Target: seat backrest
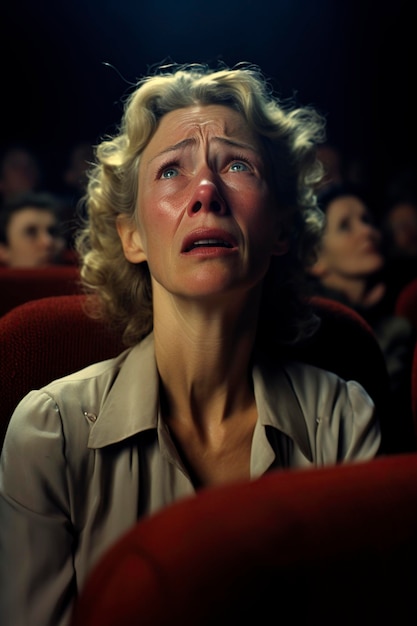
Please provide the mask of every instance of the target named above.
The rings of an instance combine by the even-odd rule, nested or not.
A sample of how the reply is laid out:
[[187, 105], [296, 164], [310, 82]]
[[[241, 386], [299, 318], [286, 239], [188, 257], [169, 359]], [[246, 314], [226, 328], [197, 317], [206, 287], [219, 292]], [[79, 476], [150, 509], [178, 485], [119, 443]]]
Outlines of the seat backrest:
[[[0, 408], [0, 444], [2, 445], [5, 430], [13, 410], [22, 397], [29, 391], [92, 363], [114, 356], [123, 350], [121, 339], [113, 335], [103, 324], [89, 318], [85, 311], [85, 296], [80, 294], [54, 296], [28, 302], [15, 308], [0, 318], [0, 380], [2, 401]], [[325, 298], [317, 297], [313, 299], [314, 309], [322, 320], [321, 327], [315, 336], [301, 346], [289, 349], [289, 356], [327, 369], [347, 379], [354, 379], [361, 383], [375, 401], [385, 429], [388, 424], [388, 377], [383, 356], [372, 330], [358, 314], [344, 305]], [[393, 437], [389, 434], [386, 438], [389, 442]]]
[[321, 320], [321, 327], [309, 340], [288, 350], [288, 356], [334, 372], [346, 380], [352, 379], [360, 382], [376, 404], [381, 424], [384, 450], [388, 453], [408, 452], [417, 450], [417, 441], [410, 413], [398, 411], [390, 391], [390, 380], [384, 355], [373, 330], [363, 317], [353, 309], [337, 301], [320, 296], [314, 296], [311, 300], [314, 310]]
[[417, 436], [417, 342], [414, 349], [412, 365], [411, 382], [411, 403], [413, 420], [414, 424], [414, 428]]
[[106, 359], [118, 355], [124, 348], [121, 339], [113, 334], [101, 323], [90, 318], [85, 311], [85, 296], [81, 294], [54, 296], [30, 301], [16, 307], [0, 318], [0, 450], [11, 414], [22, 397], [31, 390], [38, 388], [55, 379], [78, 370], [94, 362]]
[[79, 268], [75, 265], [62, 265], [50, 266], [39, 268], [16, 268], [0, 267], [0, 316], [3, 315], [13, 308], [27, 301], [51, 296], [73, 294], [81, 292], [79, 284]]
[[356, 464], [266, 474], [256, 481], [209, 489], [174, 504], [139, 522], [113, 545], [96, 564], [88, 577], [75, 606], [71, 626], [171, 626], [236, 626], [243, 623], [266, 624], [308, 624], [312, 626], [378, 626], [382, 624], [414, 625], [416, 621], [415, 593], [417, 578], [417, 454], [390, 456]]
[[396, 315], [408, 319], [415, 329], [417, 329], [417, 278], [412, 280], [401, 289], [396, 299], [394, 311]]
[[359, 381], [374, 400], [378, 407], [383, 408], [387, 401], [388, 396], [389, 378], [385, 359], [380, 346], [372, 329], [362, 316], [353, 309], [335, 300], [319, 296], [312, 296], [311, 301], [315, 312], [321, 320], [321, 325], [317, 332], [308, 340], [296, 346], [290, 348], [289, 353], [293, 357], [334, 372], [346, 380], [353, 379]]

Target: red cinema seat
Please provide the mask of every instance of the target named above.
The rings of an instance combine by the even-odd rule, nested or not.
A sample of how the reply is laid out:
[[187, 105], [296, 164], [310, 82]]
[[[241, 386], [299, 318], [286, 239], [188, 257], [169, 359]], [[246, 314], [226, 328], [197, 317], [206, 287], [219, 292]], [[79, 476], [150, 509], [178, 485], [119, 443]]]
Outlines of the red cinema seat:
[[409, 320], [413, 326], [417, 329], [417, 278], [416, 278], [404, 286], [398, 295], [395, 304], [395, 311], [396, 315], [403, 317]]
[[74, 294], [81, 292], [79, 281], [79, 268], [75, 265], [58, 265], [39, 268], [12, 268], [0, 267], [0, 317], [13, 308], [28, 301], [50, 296]]
[[0, 450], [3, 443], [4, 435], [12, 412], [22, 397], [32, 389], [38, 388], [54, 379], [76, 371], [92, 363], [115, 356], [125, 349], [120, 338], [112, 334], [102, 323], [92, 319], [85, 312], [85, 295], [71, 295], [53, 296], [27, 302], [13, 309], [0, 318]]
[[197, 496], [180, 501], [139, 522], [110, 548], [94, 567], [77, 601], [70, 626], [239, 626], [243, 624], [307, 624], [311, 626], [379, 626], [383, 624], [409, 626], [416, 624], [415, 590], [417, 581], [417, 454], [406, 454], [385, 457], [362, 463], [314, 469], [270, 473], [253, 482], [229, 485], [200, 492]]

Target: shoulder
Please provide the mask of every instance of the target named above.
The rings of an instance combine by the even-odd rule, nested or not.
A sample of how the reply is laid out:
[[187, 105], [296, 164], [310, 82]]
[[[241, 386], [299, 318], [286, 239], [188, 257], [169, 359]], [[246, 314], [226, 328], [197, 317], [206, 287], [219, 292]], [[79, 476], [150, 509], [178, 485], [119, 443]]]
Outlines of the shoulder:
[[416, 334], [413, 326], [409, 320], [404, 317], [395, 315], [386, 315], [380, 317], [373, 325], [374, 332], [379, 336], [390, 337], [407, 341]]
[[288, 406], [292, 406], [292, 414], [299, 406], [306, 422], [314, 422], [318, 415], [326, 415], [334, 420], [344, 419], [347, 414], [353, 412], [361, 414], [373, 412], [375, 408], [373, 401], [362, 385], [357, 380], [345, 380], [335, 373], [304, 362], [292, 360], [279, 363], [269, 359], [258, 363], [258, 368], [255, 374], [255, 380], [262, 391], [263, 398], [272, 406], [276, 406], [279, 412], [288, 411]]
[[360, 383], [354, 380], [344, 380], [334, 373], [310, 365], [299, 363], [291, 363], [285, 366], [285, 370], [290, 379], [305, 421], [316, 463], [323, 464], [372, 458], [378, 454], [381, 440], [380, 427], [374, 402]]
[[50, 395], [57, 398], [63, 396], [72, 390], [76, 393], [95, 389], [98, 393], [110, 385], [122, 367], [131, 349], [124, 351], [116, 357], [92, 364], [80, 370], [50, 382], [41, 389], [39, 391]]
[[372, 399], [362, 385], [357, 380], [345, 380], [333, 372], [308, 364], [294, 361], [285, 364], [283, 369], [291, 382], [292, 388], [305, 415], [325, 416], [328, 422], [362, 419], [369, 420], [375, 411], [375, 405]]
[[4, 449], [9, 450], [15, 447], [19, 448], [19, 454], [25, 454], [25, 449], [31, 457], [31, 450], [40, 451], [39, 445], [46, 455], [51, 448], [58, 449], [56, 441], [70, 439], [74, 450], [74, 444], [84, 442], [88, 436], [90, 426], [85, 414], [84, 407], [92, 407], [98, 409], [105, 398], [120, 370], [129, 351], [127, 350], [117, 357], [93, 364], [76, 372], [51, 382], [39, 389], [33, 390], [26, 394], [18, 404], [11, 417], [4, 442]]
[[345, 380], [335, 373], [310, 364], [296, 361], [288, 361], [283, 367], [286, 374], [291, 380], [295, 390], [300, 394], [310, 397], [324, 398], [334, 394], [358, 392], [363, 393], [367, 398], [369, 396], [360, 383], [354, 380]]

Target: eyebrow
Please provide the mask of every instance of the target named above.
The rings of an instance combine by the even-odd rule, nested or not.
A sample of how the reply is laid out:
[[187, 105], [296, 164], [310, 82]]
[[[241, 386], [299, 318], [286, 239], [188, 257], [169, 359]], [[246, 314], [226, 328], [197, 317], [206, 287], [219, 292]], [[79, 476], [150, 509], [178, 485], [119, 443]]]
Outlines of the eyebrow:
[[[186, 147], [192, 145], [196, 143], [196, 138], [188, 138], [181, 141], [166, 148], [160, 152], [150, 159], [149, 163], [153, 162], [156, 159], [168, 153], [173, 152]], [[256, 153], [260, 152], [253, 146], [253, 145], [233, 140], [223, 137], [217, 137], [217, 136], [213, 138], [213, 142], [215, 142], [237, 148], [249, 150]]]

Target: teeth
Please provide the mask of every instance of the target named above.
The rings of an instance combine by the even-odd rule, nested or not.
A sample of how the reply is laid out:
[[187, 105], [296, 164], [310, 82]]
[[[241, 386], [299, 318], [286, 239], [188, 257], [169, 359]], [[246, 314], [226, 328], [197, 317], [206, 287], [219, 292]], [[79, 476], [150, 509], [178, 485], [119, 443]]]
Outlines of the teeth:
[[195, 241], [192, 246], [213, 246], [218, 245], [226, 247], [231, 247], [225, 241], [216, 239], [203, 239], [201, 240]]

